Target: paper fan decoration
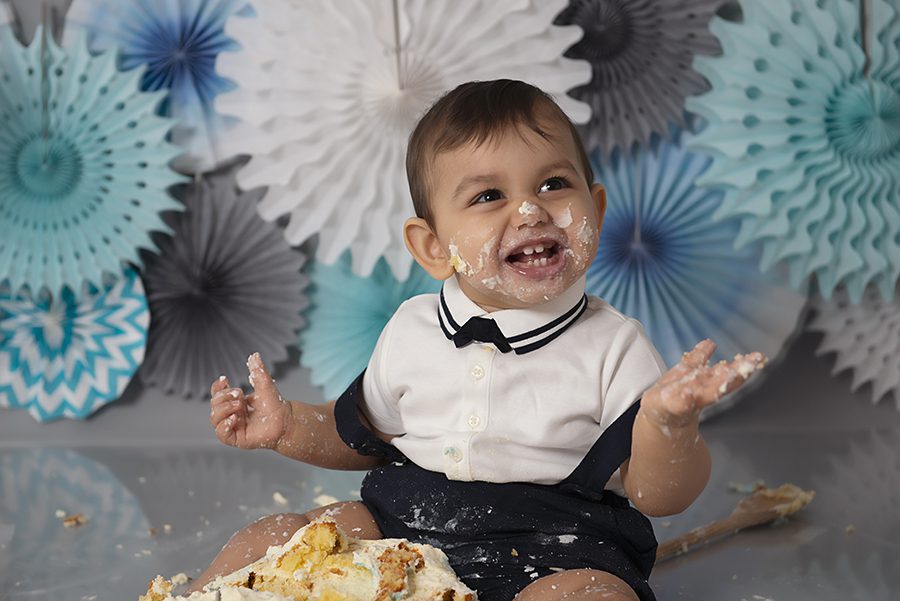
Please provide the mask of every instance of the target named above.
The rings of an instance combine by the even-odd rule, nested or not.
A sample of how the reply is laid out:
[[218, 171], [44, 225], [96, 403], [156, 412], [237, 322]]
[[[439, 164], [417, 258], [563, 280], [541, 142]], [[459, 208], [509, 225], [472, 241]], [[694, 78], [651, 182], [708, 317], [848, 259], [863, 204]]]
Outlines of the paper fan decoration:
[[476, 1], [435, 3], [425, 0], [382, 2], [312, 0], [304, 2], [270, 0], [256, 5], [257, 18], [231, 18], [225, 32], [241, 44], [240, 53], [222, 53], [217, 62], [218, 70], [240, 86], [216, 99], [217, 110], [244, 120], [229, 139], [231, 152], [249, 153], [254, 157], [237, 178], [241, 188], [269, 187], [259, 211], [268, 221], [290, 213], [285, 237], [295, 245], [319, 233], [318, 259], [330, 265], [351, 248], [354, 273], [369, 275], [382, 255], [399, 279], [406, 278], [412, 261], [401, 239], [402, 222], [413, 213], [405, 173], [406, 141], [420, 115], [444, 92], [467, 80], [505, 78], [525, 79], [554, 95], [567, 113], [579, 122], [589, 118], [589, 107], [565, 95], [567, 90], [590, 79], [589, 64], [561, 57], [564, 50], [581, 36], [581, 28], [552, 26], [554, 16], [566, 5], [563, 0]]
[[65, 417], [82, 419], [120, 396], [143, 360], [149, 319], [147, 302], [141, 282], [134, 271], [127, 270], [110, 287], [100, 290], [89, 287], [77, 298], [68, 288], [58, 297], [51, 299], [46, 295], [34, 302], [30, 296], [0, 293], [0, 407], [24, 408], [38, 421], [47, 421]]
[[[5, 525], [12, 526], [11, 538], [0, 556], [9, 560], [0, 576], [9, 599], [64, 597], [68, 599], [88, 598], [99, 590], [109, 591], [109, 584], [123, 579], [134, 583], [156, 568], [152, 557], [143, 556], [140, 562], [135, 561], [132, 553], [148, 546], [150, 526], [139, 502], [107, 467], [77, 452], [60, 448], [6, 449], [0, 456], [0, 538]], [[62, 510], [67, 516], [82, 514], [88, 521], [80, 528], [66, 528], [56, 512]], [[47, 577], [52, 572], [54, 582], [64, 584], [66, 593], [33, 594], [48, 591]]]
[[[692, 182], [709, 167], [709, 158], [686, 151], [685, 147], [661, 141], [654, 150], [623, 157], [616, 152], [609, 166], [595, 161], [596, 178], [605, 185], [609, 199], [597, 256], [586, 274], [588, 291], [601, 297], [626, 314], [639, 320], [669, 366], [673, 365], [700, 340], [709, 337], [718, 344], [717, 358], [731, 358], [737, 353], [759, 351], [774, 359], [795, 329], [806, 299], [757, 269], [758, 255], [751, 251], [732, 248], [738, 226], [732, 222], [714, 222], [710, 215], [721, 200], [722, 193], [698, 188]], [[685, 136], [675, 131], [674, 140]]]
[[709, 127], [695, 140], [695, 147], [713, 154], [715, 163], [699, 183], [726, 190], [717, 218], [734, 217], [741, 221], [736, 244], [758, 243], [762, 247], [761, 268], [768, 270], [777, 262], [786, 262], [793, 286], [800, 287], [808, 275], [815, 273], [819, 288], [826, 299], [837, 285], [845, 284], [852, 302], [858, 303], [868, 282], [877, 284], [886, 300], [893, 294], [900, 268], [900, 20], [895, 7], [881, 0], [869, 0], [866, 42], [869, 65], [861, 44], [859, 3], [846, 0], [742, 1], [744, 23], [736, 24], [714, 19], [710, 26], [723, 45], [724, 55], [719, 58], [698, 57], [694, 67], [713, 83], [710, 93], [687, 100], [687, 107], [708, 119]]
[[896, 408], [900, 411], [900, 293], [895, 294], [892, 301], [885, 302], [874, 286], [869, 286], [859, 305], [852, 305], [845, 290], [838, 288], [831, 301], [816, 300], [815, 306], [816, 316], [807, 328], [825, 334], [816, 354], [836, 353], [837, 357], [832, 372], [837, 373], [849, 369], [853, 372], [852, 390], [855, 391], [865, 383], [872, 383], [872, 402], [876, 403], [886, 396], [893, 395]]
[[212, 380], [225, 373], [234, 385], [247, 380], [246, 358], [257, 350], [270, 367], [287, 358], [287, 346], [295, 345], [296, 333], [303, 323], [301, 312], [307, 304], [303, 292], [308, 279], [300, 272], [306, 257], [288, 246], [279, 228], [260, 219], [255, 208], [262, 191], [243, 193], [236, 188], [234, 164], [186, 186], [179, 186], [174, 193], [186, 204], [186, 212], [169, 218], [175, 236], [160, 240], [160, 256], [148, 256], [144, 278], [152, 316], [147, 359], [140, 372], [142, 381], [173, 393], [205, 396]]
[[311, 369], [313, 384], [323, 387], [326, 398], [335, 399], [365, 368], [382, 330], [399, 306], [406, 300], [418, 294], [437, 292], [442, 285], [415, 264], [408, 278], [401, 282], [397, 280], [384, 260], [379, 261], [368, 278], [353, 274], [349, 253], [345, 253], [341, 260], [332, 266], [314, 261], [310, 270], [312, 283], [310, 295], [311, 306], [307, 313], [309, 324], [300, 335], [301, 364]]
[[[39, 30], [30, 46], [22, 47], [7, 27], [0, 31], [0, 242], [0, 271], [15, 291], [27, 286], [35, 297], [44, 287], [55, 297], [64, 287], [79, 292], [84, 281], [101, 288], [104, 274], [120, 274], [123, 262], [139, 264], [138, 248], [156, 249], [148, 233], [152, 230], [166, 230], [158, 212], [181, 208], [167, 193], [166, 188], [180, 178], [167, 165], [178, 151], [163, 140], [171, 122], [153, 115], [160, 94], [138, 92], [139, 70], [123, 73], [116, 70], [113, 53], [92, 57], [82, 39], [64, 52]], [[42, 46], [46, 38], [46, 77], [42, 78]]]
[[215, 61], [219, 52], [238, 50], [237, 45], [224, 32], [224, 24], [232, 15], [253, 13], [246, 0], [74, 0], [68, 12], [68, 31], [88, 31], [91, 50], [118, 50], [120, 68], [127, 69], [146, 66], [140, 83], [143, 90], [164, 90], [167, 94], [159, 109], [160, 114], [173, 117], [179, 123], [172, 133], [172, 140], [187, 151], [174, 163], [177, 168], [193, 172], [210, 170], [229, 157], [221, 150], [220, 141], [235, 120], [215, 113], [212, 100], [218, 95], [233, 88], [234, 84], [216, 72]]
[[667, 136], [670, 124], [685, 127], [684, 98], [709, 90], [709, 83], [692, 68], [693, 56], [720, 53], [719, 45], [708, 29], [708, 23], [726, 0], [570, 0], [569, 5], [556, 19], [556, 24], [575, 24], [584, 29], [584, 37], [566, 51], [565, 56], [590, 61], [593, 74], [590, 82], [572, 89], [570, 95], [591, 105], [593, 115], [583, 131], [585, 145], [607, 157], [616, 146], [627, 152], [635, 144], [648, 145], [652, 134]]

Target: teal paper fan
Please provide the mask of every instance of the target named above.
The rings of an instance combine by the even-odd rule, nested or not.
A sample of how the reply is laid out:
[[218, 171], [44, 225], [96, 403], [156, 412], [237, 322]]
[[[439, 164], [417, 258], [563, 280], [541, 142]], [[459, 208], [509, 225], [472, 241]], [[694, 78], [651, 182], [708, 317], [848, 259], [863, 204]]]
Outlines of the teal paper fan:
[[36, 298], [43, 288], [56, 297], [65, 287], [78, 293], [84, 281], [100, 288], [105, 274], [119, 275], [124, 261], [140, 265], [139, 248], [156, 249], [148, 233], [153, 230], [168, 231], [158, 213], [181, 207], [165, 190], [181, 178], [167, 166], [178, 150], [164, 140], [172, 122], [153, 114], [161, 94], [139, 92], [140, 69], [121, 73], [115, 67], [115, 52], [92, 57], [82, 39], [64, 52], [46, 35], [46, 51], [42, 53], [43, 42], [40, 28], [29, 46], [18, 44], [10, 28], [0, 28], [0, 272], [15, 292], [26, 286]]
[[418, 294], [438, 292], [441, 285], [417, 265], [413, 265], [408, 278], [401, 282], [396, 279], [386, 261], [380, 258], [369, 277], [356, 276], [352, 270], [350, 253], [346, 251], [339, 261], [331, 265], [315, 261], [310, 268], [311, 285], [309, 294], [311, 303], [306, 315], [309, 324], [300, 334], [301, 364], [311, 370], [313, 383], [322, 387], [327, 398], [336, 398], [366, 366], [382, 330], [399, 306], [406, 300]]
[[687, 107], [703, 116], [710, 126], [697, 137], [693, 147], [711, 153], [715, 162], [699, 184], [724, 189], [725, 195], [716, 217], [739, 219], [740, 229], [735, 241], [738, 246], [754, 243], [762, 247], [760, 266], [766, 271], [780, 261], [787, 264], [792, 285], [799, 288], [812, 273], [824, 297], [829, 298], [836, 285], [845, 284], [853, 303], [859, 303], [868, 283], [876, 284], [885, 299], [891, 299], [900, 271], [900, 18], [894, 1], [868, 0], [865, 51], [860, 32], [860, 3], [846, 0], [744, 0], [742, 24], [715, 19], [710, 23], [725, 52], [720, 58], [697, 57], [693, 66], [713, 83], [711, 92], [688, 100]]
[[597, 256], [587, 272], [587, 290], [604, 299], [622, 312], [639, 320], [668, 365], [677, 363], [683, 353], [708, 336], [718, 344], [715, 360], [730, 358], [736, 354], [759, 351], [774, 359], [795, 331], [806, 297], [792, 290], [774, 274], [762, 274], [757, 267], [758, 252], [752, 248], [736, 249], [732, 245], [739, 226], [732, 221], [716, 221], [710, 216], [721, 201], [722, 192], [695, 187], [694, 182], [710, 166], [710, 158], [686, 150], [682, 142], [687, 136], [673, 128], [671, 136], [675, 143], [661, 141], [651, 150], [634, 151], [626, 157], [614, 152], [611, 163], [599, 163], [599, 148], [593, 154], [597, 180], [606, 186], [608, 201]]
[[36, 302], [28, 295], [12, 295], [0, 291], [0, 407], [24, 408], [38, 421], [47, 421], [65, 417], [84, 419], [102, 406], [119, 398], [143, 360], [150, 316], [141, 281], [133, 270], [126, 270], [109, 286], [99, 290], [87, 285], [78, 298], [68, 289], [54, 299], [44, 295]]

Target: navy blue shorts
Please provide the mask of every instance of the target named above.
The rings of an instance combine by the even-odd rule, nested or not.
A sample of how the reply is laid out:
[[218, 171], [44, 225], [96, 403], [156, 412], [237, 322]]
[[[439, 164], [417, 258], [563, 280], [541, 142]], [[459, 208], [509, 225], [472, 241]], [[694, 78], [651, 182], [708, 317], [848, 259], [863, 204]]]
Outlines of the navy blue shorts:
[[362, 483], [361, 498], [386, 538], [406, 538], [414, 542], [430, 544], [444, 551], [461, 581], [478, 592], [480, 601], [509, 601], [532, 581], [561, 570], [589, 568], [611, 573], [628, 583], [643, 601], [656, 601], [647, 581], [654, 562], [657, 544], [650, 521], [624, 498], [607, 490], [597, 491], [569, 478], [557, 485], [452, 481], [445, 474], [425, 470], [407, 459], [399, 450], [376, 437], [359, 422], [356, 405], [361, 376], [339, 400], [335, 410], [338, 430], [343, 440], [362, 454], [381, 456], [393, 462], [369, 472]]

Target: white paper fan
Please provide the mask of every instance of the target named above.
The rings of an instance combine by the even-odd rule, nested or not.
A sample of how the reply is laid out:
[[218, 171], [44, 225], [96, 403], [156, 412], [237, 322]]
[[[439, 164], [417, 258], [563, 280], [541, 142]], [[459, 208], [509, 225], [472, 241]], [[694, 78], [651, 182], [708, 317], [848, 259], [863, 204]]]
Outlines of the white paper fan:
[[837, 357], [831, 373], [836, 373], [849, 369], [853, 372], [852, 390], [855, 391], [865, 383], [872, 383], [872, 402], [876, 403], [889, 394], [893, 396], [896, 407], [900, 411], [900, 288], [896, 290], [893, 299], [889, 302], [885, 301], [875, 285], [870, 285], [866, 290], [859, 304], [854, 306], [845, 289], [839, 288], [829, 302], [819, 298], [814, 305], [816, 316], [807, 329], [825, 333], [816, 354], [836, 353]]
[[219, 73], [237, 83], [238, 88], [216, 99], [216, 109], [243, 120], [230, 138], [232, 154], [251, 153], [253, 158], [237, 177], [242, 188], [269, 187], [259, 211], [268, 220], [290, 213], [286, 236], [293, 245], [319, 233], [318, 261], [334, 263], [348, 247], [352, 250], [354, 272], [368, 276], [380, 256], [384, 256], [398, 279], [405, 279], [412, 261], [401, 240], [401, 223], [413, 213], [403, 166], [407, 139], [417, 119], [439, 95], [465, 81], [510, 78], [526, 80], [552, 94], [575, 122], [588, 120], [590, 107], [566, 96], [566, 91], [591, 79], [588, 62], [563, 58], [562, 53], [583, 34], [578, 26], [553, 26], [554, 16], [567, 4], [562, 0], [471, 1], [434, 3], [423, 0], [383, 2], [311, 0], [305, 2], [269, 1], [257, 3], [255, 18], [232, 18], [226, 25], [226, 33], [243, 47], [240, 52], [220, 54], [217, 65]]

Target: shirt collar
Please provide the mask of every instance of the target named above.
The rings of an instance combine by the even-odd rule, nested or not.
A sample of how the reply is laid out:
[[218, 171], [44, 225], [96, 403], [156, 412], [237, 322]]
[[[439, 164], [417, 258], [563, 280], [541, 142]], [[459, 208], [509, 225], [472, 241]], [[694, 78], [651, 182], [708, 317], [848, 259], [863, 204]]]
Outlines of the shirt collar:
[[450, 340], [457, 331], [472, 317], [481, 317], [493, 319], [512, 347], [516, 354], [522, 354], [536, 350], [556, 338], [577, 321], [587, 307], [587, 298], [585, 294], [586, 278], [582, 277], [558, 297], [546, 303], [523, 309], [507, 309], [488, 313], [467, 297], [461, 289], [455, 277], [450, 277], [444, 282], [440, 295], [438, 306], [438, 319], [445, 336]]

